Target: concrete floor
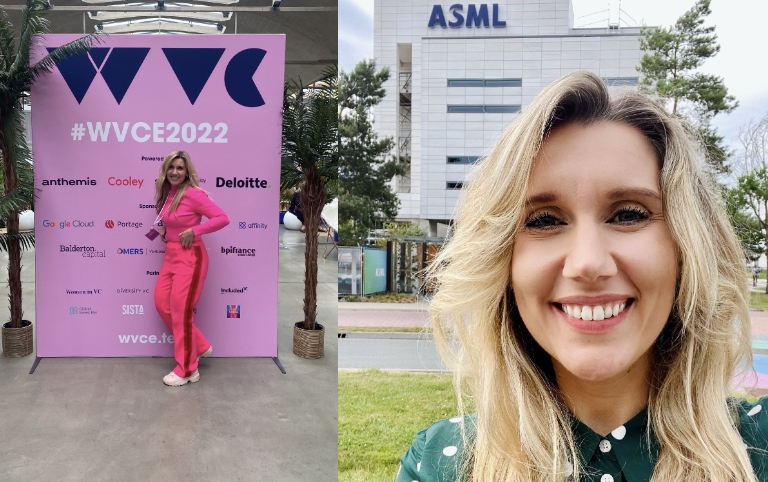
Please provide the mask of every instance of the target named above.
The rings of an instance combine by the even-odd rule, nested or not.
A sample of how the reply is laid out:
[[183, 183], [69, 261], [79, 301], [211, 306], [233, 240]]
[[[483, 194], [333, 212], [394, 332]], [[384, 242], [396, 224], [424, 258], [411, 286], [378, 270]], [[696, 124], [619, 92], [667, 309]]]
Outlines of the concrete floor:
[[[324, 359], [304, 360], [292, 354], [292, 325], [303, 318], [304, 235], [281, 228], [279, 258], [279, 357], [288, 374], [282, 374], [271, 358], [208, 358], [201, 360], [202, 381], [179, 388], [163, 386], [161, 379], [174, 364], [166, 358], [44, 358], [33, 375], [29, 374], [35, 355], [19, 359], [0, 357], [0, 481], [217, 481], [337, 481], [337, 250], [323, 261], [323, 244], [319, 249], [318, 321], [326, 327]], [[34, 252], [23, 255], [24, 306], [25, 318], [34, 321]], [[0, 283], [0, 322], [8, 320], [6, 289]], [[0, 259], [0, 279], [4, 279], [7, 257]]]

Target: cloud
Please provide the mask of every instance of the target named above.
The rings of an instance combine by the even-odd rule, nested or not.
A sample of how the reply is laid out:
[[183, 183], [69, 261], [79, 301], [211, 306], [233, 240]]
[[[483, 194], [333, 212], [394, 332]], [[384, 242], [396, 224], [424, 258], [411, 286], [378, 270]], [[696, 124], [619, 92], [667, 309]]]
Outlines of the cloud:
[[346, 71], [351, 71], [360, 60], [373, 58], [373, 0], [341, 0], [339, 6], [339, 62], [340, 68]]

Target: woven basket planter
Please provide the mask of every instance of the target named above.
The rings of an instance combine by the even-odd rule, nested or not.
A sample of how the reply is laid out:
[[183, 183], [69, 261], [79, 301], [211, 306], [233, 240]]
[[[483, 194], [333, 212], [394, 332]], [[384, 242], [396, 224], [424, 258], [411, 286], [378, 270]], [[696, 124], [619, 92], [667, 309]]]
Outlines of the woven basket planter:
[[3, 355], [6, 357], [22, 357], [30, 355], [33, 351], [33, 338], [34, 332], [32, 323], [27, 320], [22, 320], [22, 328], [10, 328], [10, 322], [6, 323], [2, 325], [2, 343]]
[[302, 328], [303, 322], [299, 322], [294, 325], [293, 346], [293, 353], [298, 356], [303, 358], [314, 359], [322, 358], [324, 355], [324, 328], [321, 324], [316, 323], [316, 330], [306, 330]]

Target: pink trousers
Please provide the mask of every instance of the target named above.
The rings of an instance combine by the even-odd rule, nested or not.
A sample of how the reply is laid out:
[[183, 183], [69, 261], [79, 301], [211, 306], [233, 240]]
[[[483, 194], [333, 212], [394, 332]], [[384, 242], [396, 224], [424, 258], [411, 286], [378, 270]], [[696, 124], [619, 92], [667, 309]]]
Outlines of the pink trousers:
[[195, 240], [190, 248], [183, 248], [179, 242], [167, 242], [165, 248], [165, 258], [155, 287], [155, 305], [158, 312], [173, 334], [174, 340], [174, 356], [177, 364], [173, 371], [180, 377], [189, 377], [198, 367], [197, 357], [209, 349], [210, 344], [194, 323], [194, 309], [201, 293], [208, 268], [208, 256], [205, 246], [201, 240]]

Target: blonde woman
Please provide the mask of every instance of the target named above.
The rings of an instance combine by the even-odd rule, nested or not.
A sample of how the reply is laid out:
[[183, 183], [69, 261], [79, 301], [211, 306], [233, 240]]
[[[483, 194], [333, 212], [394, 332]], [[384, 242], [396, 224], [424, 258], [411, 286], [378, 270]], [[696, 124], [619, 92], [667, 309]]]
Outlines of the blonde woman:
[[[631, 92], [610, 96], [603, 82], [593, 74], [576, 72], [552, 83], [508, 129], [468, 183], [450, 241], [434, 265], [439, 287], [432, 304], [436, 335], [445, 357], [454, 363], [461, 410], [471, 399], [477, 413], [439, 422], [419, 433], [401, 462], [397, 482], [487, 481], [502, 482], [587, 480], [605, 482], [688, 481], [751, 482], [768, 480], [768, 412], [763, 406], [728, 397], [735, 372], [752, 364], [743, 252], [726, 216], [717, 190], [703, 169], [703, 154], [681, 123], [642, 95]], [[462, 348], [452, 353], [444, 326], [451, 323]]]
[[[222, 209], [213, 203], [206, 192], [199, 188], [199, 179], [189, 155], [183, 151], [174, 151], [164, 159], [156, 184], [156, 208], [158, 220], [162, 220], [161, 235], [166, 244], [164, 261], [155, 287], [155, 307], [173, 335], [176, 368], [162, 379], [167, 386], [179, 386], [199, 381], [200, 377], [197, 368], [199, 357], [211, 355], [212, 347], [194, 323], [194, 309], [202, 290], [208, 267], [208, 254], [200, 236], [219, 230], [229, 224], [229, 219]], [[201, 224], [202, 215], [209, 219]]]

